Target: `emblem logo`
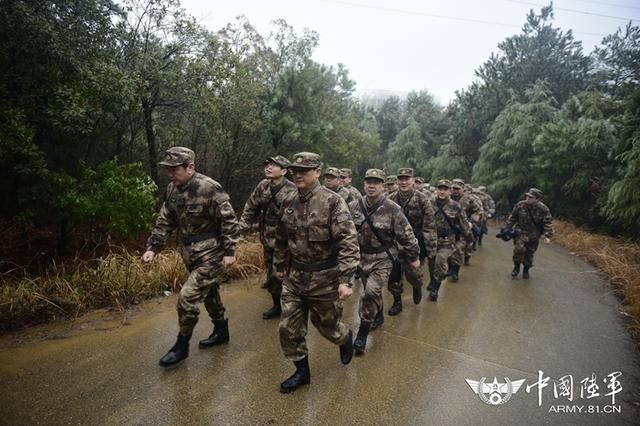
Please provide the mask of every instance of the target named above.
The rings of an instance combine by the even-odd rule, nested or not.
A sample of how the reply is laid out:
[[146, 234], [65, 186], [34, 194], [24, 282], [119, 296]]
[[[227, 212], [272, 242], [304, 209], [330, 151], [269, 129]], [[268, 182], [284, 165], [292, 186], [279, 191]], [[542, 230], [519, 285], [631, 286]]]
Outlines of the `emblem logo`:
[[505, 383], [499, 383], [495, 377], [492, 383], [485, 383], [487, 377], [481, 377], [483, 378], [479, 381], [470, 380], [465, 378], [465, 380], [471, 388], [473, 392], [479, 396], [480, 400], [489, 405], [502, 405], [509, 401], [509, 400], [513, 394], [517, 393], [526, 379], [512, 381], [505, 377]]
[[173, 157], [169, 154], [166, 154], [165, 159], [166, 160], [171, 160], [172, 158]]
[[293, 213], [293, 209], [292, 208], [288, 208], [284, 211], [288, 214], [292, 214]]

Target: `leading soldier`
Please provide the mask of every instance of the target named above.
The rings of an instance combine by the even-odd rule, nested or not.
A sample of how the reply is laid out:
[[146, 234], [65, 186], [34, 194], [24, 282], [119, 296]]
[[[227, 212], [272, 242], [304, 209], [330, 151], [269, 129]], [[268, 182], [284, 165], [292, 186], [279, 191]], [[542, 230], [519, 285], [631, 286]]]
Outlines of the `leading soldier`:
[[[389, 195], [389, 199], [399, 205], [407, 218], [420, 245], [420, 258], [421, 264], [427, 258], [435, 255], [437, 241], [433, 206], [425, 194], [414, 189], [414, 170], [410, 168], [401, 168], [397, 174], [399, 191]], [[413, 288], [413, 300], [415, 304], [419, 304], [422, 298], [423, 273], [422, 268], [414, 269], [409, 264], [406, 259], [402, 263], [402, 273]], [[396, 315], [402, 311], [402, 302], [401, 297], [403, 290], [402, 279], [397, 282], [389, 283], [389, 291], [393, 294], [394, 302], [388, 312], [389, 315]]]
[[198, 342], [201, 349], [229, 342], [228, 319], [225, 319], [225, 310], [220, 296], [218, 278], [225, 268], [235, 263], [235, 252], [239, 234], [238, 223], [228, 196], [218, 182], [195, 171], [195, 156], [192, 150], [182, 147], [172, 147], [166, 151], [165, 158], [160, 164], [164, 166], [170, 181], [166, 193], [166, 197], [147, 245], [147, 250], [142, 257], [145, 262], [151, 262], [155, 256], [166, 244], [168, 236], [176, 229], [183, 261], [189, 272], [189, 276], [181, 288], [177, 303], [179, 330], [176, 344], [160, 360], [159, 364], [164, 368], [174, 365], [188, 357], [189, 349], [189, 342], [199, 314], [198, 302], [204, 297], [204, 304], [214, 324], [214, 329], [209, 338]]
[[384, 190], [385, 174], [381, 169], [368, 169], [365, 175], [365, 199], [351, 202], [349, 206], [358, 232], [358, 239], [360, 247], [360, 276], [364, 287], [361, 293], [359, 309], [360, 323], [359, 330], [354, 343], [354, 348], [357, 355], [364, 353], [368, 334], [375, 319], [382, 316], [382, 305], [383, 301], [382, 288], [388, 283], [393, 264], [392, 257], [396, 258], [399, 254], [413, 270], [418, 270], [420, 266], [418, 242], [410, 224], [399, 206], [383, 195]]
[[529, 271], [533, 264], [534, 254], [538, 248], [540, 237], [543, 236], [545, 243], [550, 243], [550, 239], [553, 235], [552, 222], [552, 217], [549, 209], [541, 200], [543, 195], [542, 191], [536, 188], [531, 188], [525, 195], [526, 199], [517, 203], [510, 215], [506, 224], [509, 231], [514, 235], [513, 239], [514, 243], [513, 258], [514, 268], [511, 274], [513, 278], [517, 277], [520, 271], [521, 264], [524, 266], [522, 276], [525, 279], [529, 279]]
[[274, 276], [273, 259], [273, 253], [275, 246], [275, 235], [278, 213], [281, 206], [285, 199], [295, 195], [297, 191], [295, 184], [286, 178], [287, 169], [291, 164], [284, 156], [278, 155], [266, 159], [264, 165], [264, 171], [266, 178], [258, 184], [245, 204], [239, 223], [241, 233], [245, 233], [250, 230], [253, 224], [258, 223], [260, 239], [263, 246], [266, 272], [266, 281], [264, 286], [272, 296], [273, 306], [262, 314], [263, 319], [269, 319], [279, 317], [281, 312], [280, 299], [283, 284]]
[[[352, 333], [341, 320], [342, 312], [342, 301], [352, 294], [351, 281], [359, 262], [359, 250], [356, 230], [347, 205], [341, 197], [318, 183], [322, 165], [318, 154], [307, 152], [297, 153], [290, 168], [299, 194], [283, 203], [276, 231], [276, 246], [274, 254], [274, 264], [283, 282], [281, 301], [282, 311], [279, 332], [281, 345], [285, 356], [295, 364], [296, 372], [281, 384], [280, 391], [284, 393], [291, 392], [303, 385], [310, 383], [310, 375], [306, 337], [309, 316], [314, 325], [325, 338], [340, 346], [340, 357], [343, 364], [350, 364], [353, 354]], [[285, 277], [285, 257], [288, 251], [291, 256], [290, 265]]]

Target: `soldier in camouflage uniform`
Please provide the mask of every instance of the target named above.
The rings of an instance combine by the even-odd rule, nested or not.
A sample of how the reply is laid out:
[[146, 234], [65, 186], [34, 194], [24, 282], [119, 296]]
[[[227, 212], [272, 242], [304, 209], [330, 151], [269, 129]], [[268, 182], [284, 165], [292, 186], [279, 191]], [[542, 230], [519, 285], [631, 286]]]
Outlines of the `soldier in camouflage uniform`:
[[267, 158], [264, 169], [266, 178], [259, 183], [245, 204], [239, 223], [241, 234], [249, 231], [254, 223], [258, 223], [260, 239], [263, 246], [266, 272], [266, 281], [265, 286], [272, 296], [273, 306], [263, 313], [263, 319], [269, 319], [279, 317], [281, 312], [280, 299], [282, 284], [274, 275], [273, 262], [273, 252], [275, 245], [275, 233], [279, 209], [285, 199], [297, 195], [297, 189], [294, 183], [286, 179], [286, 175], [290, 162], [283, 156], [279, 155]]
[[354, 199], [352, 193], [348, 190], [340, 185], [340, 172], [338, 168], [332, 167], [327, 167], [324, 176], [325, 187], [326, 187], [339, 195], [344, 199], [347, 204]]
[[[462, 264], [469, 265], [470, 254], [473, 241], [473, 234], [471, 231], [459, 236], [456, 241], [454, 255], [450, 258], [451, 266], [450, 274], [453, 282], [457, 282], [459, 278], [460, 267]], [[464, 189], [465, 185], [463, 179], [454, 179], [451, 184], [451, 199], [458, 202], [464, 209], [467, 219], [473, 218], [479, 220], [482, 208], [480, 202], [476, 199], [464, 193]], [[471, 223], [467, 229], [471, 230]]]
[[543, 195], [541, 190], [532, 187], [526, 194], [526, 199], [517, 203], [510, 215], [506, 224], [508, 230], [512, 232], [514, 244], [513, 256], [514, 268], [512, 272], [512, 277], [516, 278], [520, 271], [521, 264], [524, 265], [523, 274], [524, 279], [529, 279], [529, 271], [533, 264], [534, 254], [538, 247], [540, 237], [543, 236], [545, 243], [550, 243], [550, 239], [553, 235], [552, 222], [552, 217], [549, 209], [541, 200]]
[[[399, 256], [416, 272], [420, 267], [419, 254], [419, 245], [410, 224], [399, 206], [382, 195], [384, 189], [385, 173], [379, 169], [368, 169], [365, 175], [365, 190], [366, 198], [362, 201], [354, 201], [349, 204], [358, 233], [358, 239], [360, 247], [360, 259], [361, 277], [364, 288], [361, 294], [359, 310], [360, 318], [360, 325], [354, 346], [357, 355], [364, 353], [367, 337], [374, 320], [382, 315], [382, 289], [388, 282], [392, 267], [392, 261], [388, 255]], [[382, 241], [379, 240], [372, 230], [366, 218], [368, 215]]]
[[[343, 364], [349, 364], [353, 355], [352, 333], [341, 320], [342, 312], [342, 301], [352, 294], [350, 281], [359, 263], [359, 250], [356, 230], [347, 205], [339, 195], [320, 185], [321, 162], [318, 154], [303, 152], [295, 155], [290, 169], [299, 194], [285, 201], [282, 206], [276, 232], [276, 246], [274, 254], [274, 264], [279, 275], [284, 278], [281, 300], [282, 312], [279, 330], [281, 345], [285, 356], [295, 364], [296, 372], [281, 384], [280, 392], [287, 393], [310, 382], [308, 351], [305, 338], [309, 319], [323, 336], [333, 343], [340, 345], [340, 356]], [[292, 258], [285, 278], [285, 256], [288, 252]]]
[[388, 175], [386, 179], [385, 184], [386, 188], [385, 195], [388, 196], [392, 194], [398, 190], [398, 186], [397, 177], [396, 175]]
[[339, 168], [340, 176], [340, 184], [352, 194], [352, 200], [357, 200], [362, 199], [362, 195], [356, 187], [352, 186], [352, 170], [348, 168]]
[[493, 218], [495, 211], [495, 203], [491, 196], [486, 192], [486, 186], [479, 186], [474, 193], [479, 197], [482, 203], [484, 212], [482, 224], [482, 231], [478, 240], [478, 245], [482, 245], [483, 235], [488, 234], [487, 220]]
[[219, 284], [217, 280], [224, 268], [231, 266], [235, 261], [235, 253], [239, 232], [238, 223], [228, 196], [218, 182], [195, 171], [195, 156], [192, 150], [182, 147], [174, 147], [166, 150], [165, 159], [159, 164], [164, 166], [171, 183], [167, 187], [166, 197], [149, 240], [147, 250], [142, 257], [145, 262], [151, 262], [155, 256], [166, 244], [167, 238], [176, 229], [183, 260], [189, 272], [189, 276], [183, 286], [178, 297], [177, 308], [180, 329], [176, 343], [160, 361], [160, 366], [167, 367], [174, 365], [188, 357], [190, 339], [199, 314], [198, 302], [204, 297], [204, 304], [214, 324], [214, 330], [210, 337], [200, 342], [199, 347], [204, 348], [229, 342], [228, 319], [225, 319], [225, 310], [219, 292]]
[[414, 189], [420, 192], [424, 192], [424, 179], [421, 177], [415, 177], [414, 185]]
[[[414, 189], [414, 170], [410, 168], [400, 168], [398, 175], [399, 190], [388, 197], [400, 206], [410, 223], [420, 246], [420, 256], [421, 264], [428, 257], [433, 257], [435, 253], [437, 240], [435, 229], [435, 225], [433, 205], [424, 194]], [[413, 269], [405, 259], [402, 263], [402, 273], [413, 288], [413, 300], [415, 304], [419, 304], [422, 297], [423, 273], [422, 268]], [[403, 283], [400, 279], [399, 282], [389, 283], [389, 291], [393, 294], [394, 302], [387, 314], [396, 315], [402, 311], [402, 302], [401, 297], [403, 289]]]
[[465, 184], [464, 190], [464, 194], [474, 200], [475, 203], [479, 208], [478, 212], [472, 214], [468, 214], [468, 219], [470, 220], [472, 227], [473, 242], [471, 246], [467, 244], [465, 255], [465, 265], [469, 265], [469, 258], [471, 251], [475, 251], [478, 240], [482, 234], [482, 225], [485, 220], [485, 214], [483, 204], [481, 199], [478, 195], [474, 193], [473, 188], [470, 184]]
[[448, 275], [448, 266], [455, 250], [455, 244], [457, 239], [470, 232], [470, 227], [464, 210], [459, 203], [450, 198], [450, 193], [451, 181], [444, 179], [437, 181], [437, 196], [433, 203], [435, 208], [435, 215], [437, 238], [437, 252], [435, 256], [434, 267], [434, 279], [429, 285], [428, 289], [430, 293], [429, 297], [431, 301], [436, 301], [438, 297], [438, 292], [442, 282]]

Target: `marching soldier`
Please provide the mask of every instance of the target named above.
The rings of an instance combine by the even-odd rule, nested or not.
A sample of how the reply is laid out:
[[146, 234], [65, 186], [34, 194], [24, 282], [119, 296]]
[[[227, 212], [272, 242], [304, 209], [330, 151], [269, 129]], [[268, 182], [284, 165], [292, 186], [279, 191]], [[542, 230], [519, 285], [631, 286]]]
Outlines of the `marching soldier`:
[[352, 201], [350, 207], [358, 233], [358, 239], [360, 247], [360, 277], [363, 283], [363, 290], [361, 294], [359, 308], [360, 324], [357, 336], [354, 343], [354, 348], [357, 355], [364, 354], [368, 334], [375, 319], [382, 316], [382, 288], [389, 282], [389, 278], [393, 265], [393, 259], [400, 255], [406, 262], [412, 270], [416, 271], [420, 268], [419, 253], [419, 245], [410, 224], [399, 206], [383, 195], [384, 190], [385, 174], [381, 169], [368, 169], [365, 175], [365, 199]]
[[326, 187], [339, 195], [344, 199], [347, 204], [353, 200], [353, 196], [351, 192], [345, 188], [341, 186], [340, 181], [340, 172], [337, 168], [333, 167], [328, 167], [324, 173], [324, 177], [325, 187]]
[[469, 265], [469, 259], [471, 252], [476, 250], [476, 245], [479, 239], [482, 235], [482, 225], [485, 220], [485, 214], [482, 201], [478, 195], [474, 193], [473, 188], [470, 184], [465, 184], [464, 190], [464, 194], [472, 199], [474, 204], [478, 205], [478, 211], [470, 214], [468, 212], [468, 219], [470, 220], [472, 227], [472, 231], [473, 241], [472, 245], [467, 244], [465, 255], [465, 265]]
[[204, 304], [214, 324], [214, 329], [209, 338], [198, 342], [201, 349], [229, 342], [228, 319], [225, 319], [225, 310], [219, 292], [219, 284], [217, 280], [225, 268], [235, 263], [235, 253], [239, 232], [237, 220], [228, 196], [218, 182], [195, 171], [195, 156], [192, 150], [182, 147], [172, 147], [166, 151], [165, 158], [160, 164], [164, 166], [170, 182], [167, 188], [166, 197], [147, 245], [147, 250], [142, 256], [144, 262], [151, 262], [155, 256], [166, 244], [167, 238], [176, 229], [183, 260], [189, 272], [189, 276], [181, 289], [177, 304], [179, 331], [176, 343], [159, 362], [162, 367], [168, 367], [174, 365], [188, 357], [190, 340], [194, 328], [198, 320], [199, 310], [197, 304], [204, 296]]
[[352, 170], [348, 168], [339, 168], [340, 176], [340, 184], [352, 194], [352, 200], [362, 199], [362, 195], [358, 189], [351, 185], [352, 181]]
[[258, 184], [245, 204], [239, 223], [241, 233], [245, 233], [250, 230], [253, 224], [258, 223], [260, 239], [263, 246], [266, 272], [266, 279], [265, 286], [271, 295], [273, 303], [272, 307], [263, 313], [263, 319], [269, 319], [279, 317], [281, 312], [280, 299], [283, 284], [274, 276], [273, 261], [273, 253], [275, 245], [275, 233], [278, 212], [284, 200], [289, 197], [296, 195], [297, 189], [294, 183], [286, 179], [287, 168], [291, 164], [285, 157], [278, 155], [266, 159], [264, 165], [265, 179]]
[[[454, 254], [451, 258], [451, 277], [453, 282], [457, 282], [459, 278], [460, 267], [462, 264], [469, 265], [470, 254], [473, 241], [473, 234], [469, 225], [469, 232], [458, 236], [456, 241]], [[478, 219], [481, 212], [481, 205], [478, 200], [464, 193], [465, 182], [461, 179], [454, 179], [451, 184], [451, 193], [450, 198], [460, 204], [464, 210], [468, 221], [471, 216]]]
[[483, 235], [488, 233], [487, 223], [488, 219], [494, 218], [495, 210], [495, 203], [491, 196], [486, 192], [486, 186], [479, 186], [477, 189], [477, 194], [482, 202], [483, 210], [484, 212], [482, 226], [482, 231], [480, 236], [478, 240], [478, 244], [482, 246]]
[[386, 190], [386, 195], [388, 196], [392, 194], [398, 190], [397, 176], [395, 175], [388, 175], [385, 182]]
[[[319, 184], [321, 162], [318, 153], [302, 152], [295, 155], [290, 169], [298, 190], [297, 196], [286, 200], [282, 206], [276, 232], [276, 243], [273, 262], [279, 275], [284, 278], [281, 299], [282, 312], [279, 330], [281, 344], [285, 357], [295, 363], [296, 372], [281, 384], [280, 391], [284, 393], [291, 392], [303, 385], [310, 383], [310, 374], [306, 341], [308, 318], [325, 338], [340, 346], [340, 357], [343, 364], [350, 364], [353, 354], [352, 333], [341, 320], [342, 312], [342, 301], [352, 294], [350, 281], [359, 263], [359, 250], [356, 230], [347, 205], [340, 196]], [[285, 277], [285, 256], [288, 250], [291, 256], [290, 266]]]
[[[434, 255], [437, 241], [436, 237], [433, 205], [424, 194], [414, 189], [414, 170], [410, 168], [401, 168], [397, 174], [399, 190], [389, 196], [390, 200], [395, 202], [401, 207], [411, 226], [420, 246], [420, 260], [422, 264], [426, 258]], [[419, 304], [422, 298], [423, 272], [421, 268], [415, 269], [411, 267], [406, 259], [402, 262], [402, 273], [413, 288], [413, 300], [415, 304]], [[402, 279], [397, 282], [389, 283], [389, 290], [393, 294], [394, 302], [388, 312], [389, 315], [396, 315], [402, 311], [402, 302], [401, 297], [403, 290]]]
[[524, 265], [522, 277], [529, 280], [529, 271], [533, 264], [534, 254], [538, 247], [540, 236], [544, 237], [545, 243], [550, 243], [550, 239], [553, 235], [552, 222], [552, 217], [549, 209], [541, 200], [543, 195], [542, 191], [536, 188], [531, 188], [526, 194], [526, 199], [517, 203], [509, 217], [506, 224], [508, 230], [512, 232], [514, 244], [513, 256], [514, 268], [511, 274], [513, 278], [517, 277], [520, 271], [521, 264]]
[[430, 292], [429, 299], [436, 302], [442, 281], [448, 276], [448, 267], [450, 259], [454, 255], [456, 239], [462, 238], [463, 234], [470, 232], [469, 225], [465, 212], [461, 205], [450, 197], [450, 193], [451, 181], [444, 179], [437, 181], [437, 196], [434, 202], [437, 239], [437, 250], [434, 262], [434, 279], [429, 285], [428, 289]]

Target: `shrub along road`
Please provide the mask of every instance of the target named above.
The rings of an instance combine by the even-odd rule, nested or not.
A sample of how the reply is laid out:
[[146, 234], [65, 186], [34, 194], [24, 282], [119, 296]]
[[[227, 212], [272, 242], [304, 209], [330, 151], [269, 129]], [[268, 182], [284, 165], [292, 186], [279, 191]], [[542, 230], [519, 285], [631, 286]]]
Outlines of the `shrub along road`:
[[[64, 338], [16, 344], [17, 335], [0, 338], [0, 423], [5, 424], [360, 424], [634, 424], [639, 417], [640, 366], [635, 346], [617, 309], [618, 302], [607, 283], [595, 269], [556, 245], [541, 245], [530, 281], [509, 278], [511, 245], [488, 237], [484, 246], [472, 258], [472, 266], [463, 268], [460, 283], [444, 282], [439, 301], [413, 305], [409, 289], [405, 288], [404, 311], [370, 334], [366, 354], [345, 367], [340, 364], [337, 347], [322, 339], [312, 326], [308, 332], [312, 384], [286, 396], [278, 392], [279, 382], [292, 373], [294, 366], [283, 358], [278, 341], [277, 321], [262, 321], [261, 314], [271, 300], [256, 280], [227, 284], [223, 296], [230, 319], [231, 343], [223, 347], [199, 351], [196, 341], [210, 334], [210, 324], [204, 316], [196, 328], [189, 359], [173, 370], [163, 371], [156, 363], [173, 343], [177, 332], [175, 296], [146, 303], [140, 313], [133, 314], [126, 325], [82, 319], [73, 326], [82, 330]], [[487, 384], [525, 379], [524, 385], [503, 404], [494, 406], [481, 401], [464, 379], [479, 381], [485, 376]], [[345, 319], [355, 331], [357, 326], [357, 296], [345, 304]], [[554, 380], [572, 377], [573, 401], [562, 395], [562, 382], [557, 382], [554, 396]], [[483, 394], [494, 401], [506, 400], [509, 394], [505, 385], [500, 395]], [[613, 383], [603, 381], [614, 372], [622, 372]], [[390, 306], [389, 293], [384, 301]]]

